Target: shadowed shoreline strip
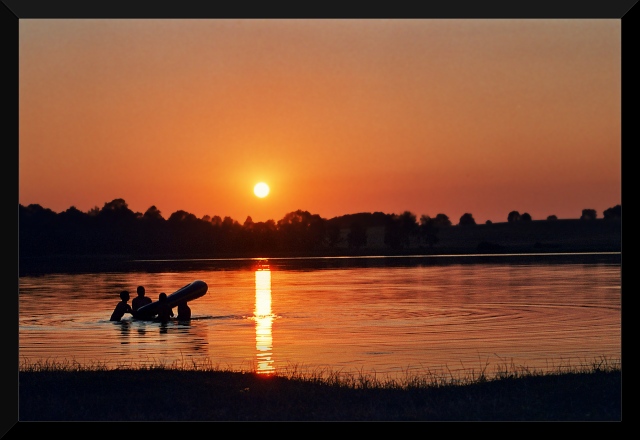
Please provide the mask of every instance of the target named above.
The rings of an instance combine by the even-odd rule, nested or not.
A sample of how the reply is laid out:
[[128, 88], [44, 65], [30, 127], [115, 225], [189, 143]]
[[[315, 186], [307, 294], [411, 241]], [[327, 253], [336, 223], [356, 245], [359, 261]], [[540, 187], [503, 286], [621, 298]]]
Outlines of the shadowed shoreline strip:
[[553, 374], [530, 374], [510, 376], [492, 380], [481, 378], [472, 383], [425, 386], [385, 386], [361, 377], [349, 384], [324, 379], [272, 377], [251, 373], [219, 371], [197, 371], [163, 369], [72, 371], [20, 371], [20, 421], [621, 421], [621, 369]]

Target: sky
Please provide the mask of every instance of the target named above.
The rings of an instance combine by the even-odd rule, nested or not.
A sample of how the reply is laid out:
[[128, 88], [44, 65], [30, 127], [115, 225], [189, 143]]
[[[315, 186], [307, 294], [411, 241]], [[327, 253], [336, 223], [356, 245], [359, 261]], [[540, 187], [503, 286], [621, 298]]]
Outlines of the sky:
[[[73, 207], [85, 212], [116, 199], [124, 199], [132, 211], [143, 213], [154, 205], [166, 219], [179, 209], [201, 217], [230, 217], [242, 224], [249, 215], [253, 221], [279, 220], [298, 208], [326, 218], [361, 212], [413, 213], [417, 216], [446, 214], [455, 225], [464, 213], [472, 214], [477, 223], [506, 221], [510, 211], [527, 212], [537, 221], [554, 214], [559, 218], [579, 218], [583, 209], [595, 209], [600, 219], [604, 210], [621, 203], [621, 20], [615, 19], [51, 19], [22, 19], [19, 23], [19, 204], [38, 204], [59, 213]], [[252, 187], [261, 180], [271, 187], [268, 197], [256, 198]]]

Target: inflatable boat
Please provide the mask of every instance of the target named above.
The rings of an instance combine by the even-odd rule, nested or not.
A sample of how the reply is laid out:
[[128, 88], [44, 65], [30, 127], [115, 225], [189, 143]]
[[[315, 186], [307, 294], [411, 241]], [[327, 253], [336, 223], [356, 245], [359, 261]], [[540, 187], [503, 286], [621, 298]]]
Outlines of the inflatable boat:
[[[194, 300], [203, 296], [207, 293], [208, 287], [204, 281], [196, 280], [184, 286], [173, 293], [167, 296], [167, 304], [172, 308], [177, 307], [178, 304], [184, 301], [187, 302]], [[133, 313], [134, 319], [149, 320], [154, 319], [157, 313], [159, 301], [155, 301], [143, 306]]]

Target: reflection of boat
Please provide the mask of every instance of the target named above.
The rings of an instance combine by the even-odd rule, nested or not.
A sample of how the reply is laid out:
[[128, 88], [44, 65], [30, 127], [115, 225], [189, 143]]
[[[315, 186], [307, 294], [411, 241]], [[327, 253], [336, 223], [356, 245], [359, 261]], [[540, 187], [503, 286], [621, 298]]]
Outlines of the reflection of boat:
[[[179, 289], [175, 292], [167, 296], [167, 304], [172, 308], [177, 306], [180, 302], [184, 301], [188, 302], [198, 298], [206, 294], [208, 289], [207, 285], [204, 281], [196, 280]], [[135, 319], [153, 319], [157, 313], [159, 301], [155, 301], [142, 307], [132, 314]]]

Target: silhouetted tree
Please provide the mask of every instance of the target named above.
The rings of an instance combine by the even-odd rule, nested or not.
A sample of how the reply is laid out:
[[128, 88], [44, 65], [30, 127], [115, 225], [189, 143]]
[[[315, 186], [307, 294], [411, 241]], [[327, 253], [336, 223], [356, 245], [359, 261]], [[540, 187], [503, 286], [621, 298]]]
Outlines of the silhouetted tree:
[[333, 218], [327, 221], [329, 224], [336, 225], [341, 229], [350, 229], [351, 225], [356, 222], [361, 224], [364, 228], [383, 227], [386, 225], [388, 218], [392, 215], [379, 212], [372, 213], [368, 212], [360, 212], [362, 213], [349, 214]]
[[253, 223], [251, 230], [251, 236], [252, 249], [264, 254], [271, 252], [277, 247], [277, 230], [276, 223], [271, 219], [264, 222], [259, 222]]
[[57, 214], [48, 208], [44, 208], [38, 204], [31, 204], [27, 206], [19, 205], [19, 243], [21, 255], [48, 255], [58, 252], [57, 239]]
[[555, 215], [550, 215], [547, 217], [547, 221], [554, 221], [558, 220], [557, 216]]
[[397, 220], [397, 215], [390, 215], [385, 226], [384, 233], [384, 244], [392, 249], [398, 249], [402, 247], [402, 242], [399, 224]]
[[405, 237], [409, 237], [417, 235], [418, 229], [418, 225], [416, 215], [415, 215], [409, 211], [404, 211], [398, 218], [402, 232]]
[[437, 235], [439, 230], [436, 221], [427, 215], [422, 215], [420, 219], [419, 231], [422, 238], [428, 247], [432, 247], [440, 241]]
[[621, 219], [621, 205], [617, 205], [609, 208], [603, 211], [603, 217], [606, 219]]
[[316, 214], [312, 214], [307, 211], [298, 210], [287, 214], [277, 222], [277, 227], [285, 249], [302, 250], [310, 250], [319, 247], [325, 243], [325, 220]]
[[385, 236], [384, 240], [386, 245], [394, 249], [398, 249], [410, 246], [412, 236], [413, 237], [417, 237], [419, 232], [419, 228], [415, 214], [405, 210], [401, 215], [391, 215], [388, 219], [385, 229]]
[[336, 222], [327, 222], [326, 230], [327, 232], [327, 243], [330, 248], [334, 248], [336, 246], [342, 241], [341, 234], [341, 229]]
[[491, 225], [492, 223], [492, 221], [490, 220], [486, 220], [485, 224], [487, 225]]
[[525, 222], [531, 222], [532, 220], [532, 218], [530, 214], [525, 212], [520, 217], [520, 221]]
[[256, 234], [254, 234], [254, 228], [255, 224], [251, 216], [247, 216], [235, 240], [236, 241], [235, 245], [238, 250], [245, 251], [255, 251], [258, 244], [256, 241]]
[[476, 224], [475, 220], [472, 215], [473, 214], [468, 213], [464, 213], [460, 218], [459, 220], [459, 224], [460, 226], [464, 226], [475, 225]]
[[229, 216], [225, 216], [222, 220], [221, 225], [223, 228], [230, 229], [239, 227], [240, 225], [238, 222]]
[[436, 217], [432, 220], [434, 220], [435, 226], [441, 227], [445, 227], [453, 225], [448, 216], [442, 213], [440, 213], [436, 215]]
[[169, 252], [181, 255], [202, 253], [212, 248], [212, 238], [210, 234], [212, 225], [199, 219], [193, 214], [182, 210], [178, 210], [170, 215], [166, 223], [167, 228], [167, 232], [165, 240]]
[[52, 237], [55, 242], [55, 246], [58, 251], [65, 254], [77, 254], [84, 255], [92, 252], [92, 224], [95, 219], [80, 211], [73, 205], [69, 209], [57, 215], [56, 224], [57, 224]]
[[65, 211], [59, 214], [58, 213], [59, 218], [67, 222], [75, 223], [79, 223], [83, 221], [88, 216], [79, 210], [74, 206], [72, 206]]
[[97, 215], [101, 222], [108, 223], [113, 226], [114, 222], [116, 227], [123, 227], [128, 224], [130, 225], [138, 216], [133, 211], [129, 209], [127, 203], [122, 199], [115, 199], [110, 202], [106, 203]]
[[597, 214], [595, 209], [582, 209], [582, 214], [580, 218], [582, 220], [594, 220], [597, 218]]
[[[218, 216], [214, 216], [211, 224], [217, 232], [217, 236], [219, 239], [218, 244], [219, 248], [222, 252], [231, 253], [238, 251], [236, 244], [242, 235], [242, 227], [237, 221], [230, 217], [226, 216], [220, 220]], [[216, 221], [220, 221], [219, 225]]]
[[362, 226], [359, 222], [354, 222], [351, 226], [350, 231], [347, 236], [348, 247], [358, 249], [367, 245], [367, 232], [366, 228]]
[[145, 219], [164, 220], [159, 209], [154, 205], [153, 205], [147, 209], [143, 215], [144, 220]]
[[520, 220], [520, 213], [517, 211], [512, 211], [510, 212], [509, 212], [507, 220], [509, 221], [507, 222], [515, 222]]
[[170, 252], [170, 248], [167, 237], [169, 236], [167, 222], [163, 217], [155, 205], [151, 205], [145, 212], [136, 228], [136, 236], [132, 246], [137, 251], [143, 254], [160, 254]]
[[124, 199], [118, 198], [106, 203], [97, 215], [96, 220], [98, 223], [94, 242], [106, 253], [121, 254], [129, 252], [130, 250], [137, 241], [136, 220], [142, 217], [142, 214], [136, 213], [129, 209], [127, 204]]
[[193, 214], [182, 210], [178, 210], [170, 215], [168, 221], [173, 223], [188, 222], [194, 222], [198, 220], [196, 216]]

